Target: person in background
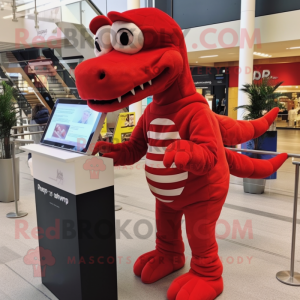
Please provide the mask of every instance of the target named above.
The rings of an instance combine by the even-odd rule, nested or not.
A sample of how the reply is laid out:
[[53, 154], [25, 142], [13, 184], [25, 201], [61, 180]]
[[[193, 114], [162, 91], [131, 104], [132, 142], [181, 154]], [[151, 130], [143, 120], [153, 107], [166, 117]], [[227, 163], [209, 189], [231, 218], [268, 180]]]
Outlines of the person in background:
[[92, 113], [90, 110], [85, 110], [83, 113], [81, 118], [78, 123], [87, 124], [88, 121]]
[[[32, 110], [32, 117], [30, 122], [30, 126], [36, 124], [37, 126], [28, 127], [29, 131], [31, 132], [44, 131], [45, 127], [46, 126], [39, 126], [42, 124], [46, 124], [48, 121], [50, 116], [48, 110], [44, 105], [40, 104], [36, 104], [34, 108]], [[35, 144], [39, 144], [41, 140], [42, 136], [42, 132], [41, 134], [36, 134], [32, 135], [32, 139], [33, 139]], [[28, 165], [30, 169], [32, 176], [32, 157], [31, 153], [28, 153]]]

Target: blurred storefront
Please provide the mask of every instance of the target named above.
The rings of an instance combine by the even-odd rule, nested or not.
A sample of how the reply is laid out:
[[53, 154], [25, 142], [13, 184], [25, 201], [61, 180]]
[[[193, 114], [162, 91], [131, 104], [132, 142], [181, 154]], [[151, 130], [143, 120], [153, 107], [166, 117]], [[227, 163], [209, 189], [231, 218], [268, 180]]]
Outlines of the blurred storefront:
[[[277, 91], [283, 94], [276, 100], [280, 101], [284, 105], [285, 109], [281, 110], [278, 117], [277, 124], [278, 128], [300, 128], [300, 76], [299, 72], [300, 68], [300, 61], [295, 63], [269, 64], [255, 65], [254, 68], [253, 83], [258, 82], [264, 78], [270, 78], [274, 84], [279, 82], [283, 82]], [[229, 105], [229, 116], [236, 119], [236, 112], [233, 108], [237, 106], [238, 92], [238, 78], [239, 72], [243, 72], [237, 67], [230, 67], [225, 69], [229, 76], [229, 87], [228, 91]]]

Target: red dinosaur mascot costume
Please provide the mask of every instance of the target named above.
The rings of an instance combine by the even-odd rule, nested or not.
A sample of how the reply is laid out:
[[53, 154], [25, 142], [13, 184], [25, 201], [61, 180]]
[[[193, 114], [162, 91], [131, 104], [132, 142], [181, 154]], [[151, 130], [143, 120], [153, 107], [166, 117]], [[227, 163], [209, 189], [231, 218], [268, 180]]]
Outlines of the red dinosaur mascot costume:
[[269, 127], [277, 116], [278, 109], [274, 109], [262, 118], [254, 121], [236, 121], [227, 117], [214, 114], [210, 109], [205, 98], [196, 92], [189, 67], [185, 42], [181, 29], [171, 17], [156, 8], [144, 8], [121, 13], [109, 12], [108, 17], [98, 16], [91, 21], [90, 28], [95, 35], [95, 53], [97, 57], [83, 62], [75, 69], [77, 86], [82, 99], [86, 100], [92, 109], [101, 112], [111, 112], [125, 107], [150, 95], [154, 95], [152, 103], [148, 106], [140, 119], [129, 141], [115, 145], [100, 141], [96, 146], [94, 152], [103, 152], [105, 157], [114, 158], [114, 165], [130, 165], [136, 163], [146, 154], [146, 175], [149, 187], [156, 199], [156, 214], [157, 230], [156, 249], [139, 257], [134, 266], [134, 272], [145, 283], [152, 283], [183, 267], [185, 263], [184, 248], [181, 230], [181, 218], [185, 215], [187, 235], [192, 252], [191, 267], [190, 271], [174, 280], [169, 289], [167, 296], [169, 300], [213, 300], [223, 291], [222, 264], [218, 255], [218, 247], [215, 236], [215, 227], [228, 191], [230, 173], [237, 176], [252, 178], [264, 178], [276, 171], [287, 158], [286, 153], [267, 161], [251, 159], [246, 156], [227, 150], [224, 145], [236, 145], [262, 135]]

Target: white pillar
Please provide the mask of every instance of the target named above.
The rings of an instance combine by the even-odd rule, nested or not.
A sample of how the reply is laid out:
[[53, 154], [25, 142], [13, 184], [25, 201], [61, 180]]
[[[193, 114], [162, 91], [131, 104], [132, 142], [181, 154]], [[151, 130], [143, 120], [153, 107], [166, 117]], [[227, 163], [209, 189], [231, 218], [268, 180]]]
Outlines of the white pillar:
[[[135, 112], [136, 120], [136, 125], [138, 121], [142, 114], [142, 101], [140, 101], [135, 103], [134, 103], [129, 106], [129, 112]], [[140, 0], [127, 0], [127, 10], [134, 9], [140, 8]]]
[[128, 10], [133, 9], [141, 8], [140, 7], [140, 0], [127, 0], [127, 8]]
[[[249, 98], [244, 92], [240, 91], [244, 84], [251, 84], [253, 81], [253, 61], [254, 43], [249, 45], [245, 40], [244, 47], [240, 47], [239, 58], [239, 65], [240, 69], [239, 82], [238, 106], [248, 104], [249, 102]], [[241, 10], [240, 33], [240, 44], [242, 38], [245, 38], [244, 34], [242, 30], [246, 30], [250, 38], [251, 38], [254, 33], [255, 27], [255, 8], [256, 0], [241, 0]], [[237, 119], [242, 121], [243, 117], [244, 110], [240, 109], [237, 112]]]

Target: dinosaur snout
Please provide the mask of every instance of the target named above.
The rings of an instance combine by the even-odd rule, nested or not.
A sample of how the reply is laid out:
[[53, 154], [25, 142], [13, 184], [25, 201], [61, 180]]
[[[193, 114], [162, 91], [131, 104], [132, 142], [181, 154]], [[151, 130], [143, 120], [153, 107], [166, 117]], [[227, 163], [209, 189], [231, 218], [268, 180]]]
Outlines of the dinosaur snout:
[[124, 68], [120, 62], [113, 61], [105, 59], [99, 57], [97, 58], [90, 59], [79, 64], [75, 70], [76, 82], [77, 87], [80, 95], [82, 99], [89, 100], [93, 99], [98, 100], [111, 100], [120, 96], [124, 94], [124, 90], [128, 91], [132, 90], [135, 86], [133, 80], [136, 77], [131, 77], [128, 71], [128, 67]]

